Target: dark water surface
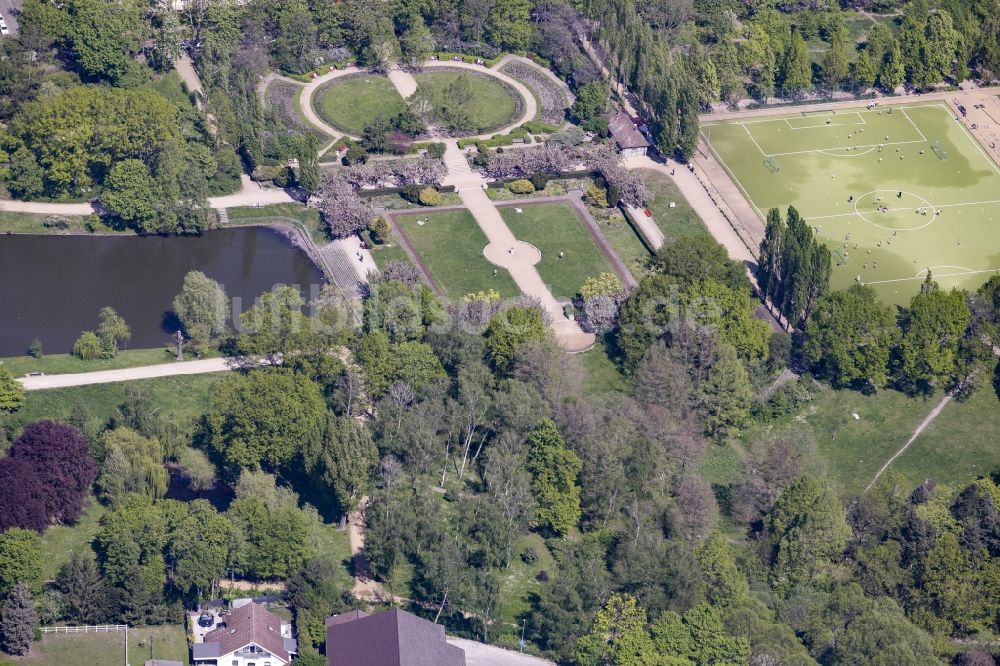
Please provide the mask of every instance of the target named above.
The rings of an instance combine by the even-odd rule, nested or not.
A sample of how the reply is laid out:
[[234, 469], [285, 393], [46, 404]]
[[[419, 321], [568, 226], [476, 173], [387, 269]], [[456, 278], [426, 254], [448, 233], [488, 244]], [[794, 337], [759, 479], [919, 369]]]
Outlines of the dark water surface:
[[310, 286], [321, 284], [321, 273], [301, 251], [291, 245], [281, 234], [267, 228], [243, 228], [211, 231], [199, 237], [167, 237], [0, 235], [0, 356], [22, 355], [33, 338], [41, 339], [47, 353], [68, 353], [82, 330], [96, 330], [98, 309], [108, 305], [116, 309], [133, 329], [129, 348], [157, 347], [169, 340], [176, 327], [170, 308], [187, 272], [198, 269], [223, 284], [230, 298], [240, 297], [242, 310], [251, 306], [255, 297], [279, 283], [301, 285], [308, 298]]

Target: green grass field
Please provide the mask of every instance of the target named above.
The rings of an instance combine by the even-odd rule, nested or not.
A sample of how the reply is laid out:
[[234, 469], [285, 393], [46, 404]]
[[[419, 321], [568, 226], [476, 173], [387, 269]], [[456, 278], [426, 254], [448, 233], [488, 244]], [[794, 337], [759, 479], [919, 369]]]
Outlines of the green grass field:
[[64, 563], [68, 561], [72, 552], [85, 553], [91, 551], [91, 543], [99, 531], [100, 527], [99, 522], [107, 509], [91, 496], [79, 521], [73, 525], [58, 525], [49, 528], [41, 535], [43, 559], [43, 581], [53, 580]]
[[[833, 288], [844, 288], [856, 280], [873, 285], [886, 303], [906, 304], [930, 270], [941, 286], [975, 289], [1000, 267], [1000, 167], [990, 160], [966, 129], [956, 121], [942, 101], [895, 106], [884, 105], [872, 110], [811, 111], [757, 119], [702, 124], [702, 132], [713, 150], [763, 219], [768, 208], [794, 205], [834, 253]], [[763, 164], [766, 156], [776, 161], [781, 171], [775, 174]], [[932, 146], [938, 142], [947, 158], [942, 160]]]
[[[48, 634], [40, 641], [32, 643], [29, 655], [18, 659], [16, 663], [31, 666], [119, 666], [125, 662], [124, 650], [125, 632], [112, 633], [64, 634]], [[189, 663], [185, 630], [182, 625], [165, 625], [161, 626], [133, 628], [128, 632], [129, 662], [133, 664], [141, 664], [150, 657], [150, 641], [154, 658], [179, 661], [183, 664]]]
[[451, 299], [457, 300], [470, 293], [493, 289], [499, 292], [502, 297], [515, 297], [521, 294], [507, 271], [488, 262], [482, 253], [488, 241], [470, 213], [466, 210], [431, 213], [410, 213], [393, 215], [395, 223], [401, 227], [434, 279]]
[[[117, 406], [123, 402], [127, 383], [119, 382], [27, 392], [24, 406], [8, 418], [13, 422], [21, 424], [45, 418], [60, 420], [68, 419], [78, 404], [83, 405], [88, 415], [88, 425], [103, 424], [115, 414]], [[221, 372], [196, 375], [177, 376], [140, 380], [131, 383], [144, 391], [158, 414], [173, 415], [182, 423], [191, 423], [208, 409], [211, 387], [229, 373]]]
[[17, 378], [31, 372], [43, 372], [47, 374], [58, 374], [79, 373], [144, 366], [172, 362], [176, 356], [163, 348], [122, 350], [113, 359], [98, 359], [86, 361], [70, 354], [49, 354], [37, 359], [27, 355], [4, 358], [0, 358], [0, 367], [8, 368]]
[[388, 120], [406, 108], [405, 102], [389, 79], [384, 76], [356, 76], [347, 78], [336, 79], [320, 87], [314, 94], [312, 100], [316, 113], [326, 122], [336, 128], [355, 136], [360, 136], [365, 126], [380, 113]]
[[524, 204], [519, 207], [508, 206], [499, 208], [502, 218], [517, 239], [532, 244], [541, 251], [542, 259], [536, 266], [540, 275], [557, 299], [570, 299], [575, 295], [586, 280], [603, 272], [614, 272], [612, 266], [597, 245], [589, 231], [571, 206], [564, 203], [542, 203], [538, 204]]
[[491, 77], [477, 76], [467, 72], [439, 69], [429, 69], [414, 75], [418, 85], [426, 87], [429, 91], [435, 107], [439, 106], [438, 101], [446, 88], [459, 78], [467, 81], [471, 98], [469, 105], [470, 116], [475, 126], [473, 133], [490, 131], [503, 126], [512, 120], [515, 112], [515, 102], [511, 92], [503, 85]]
[[[896, 391], [884, 390], [870, 396], [853, 391], [823, 388], [813, 401], [798, 413], [775, 423], [768, 423], [751, 427], [741, 436], [746, 444], [759, 432], [783, 425], [804, 425], [813, 434], [820, 458], [825, 462], [829, 475], [845, 497], [863, 490], [886, 461], [908, 441], [917, 427], [942, 398], [940, 392], [930, 398], [912, 398]], [[931, 424], [889, 468], [903, 474], [909, 484], [915, 486], [928, 478], [957, 488], [1000, 466], [1000, 447], [996, 447], [996, 434], [1000, 425], [997, 396], [990, 386], [985, 386], [965, 402], [951, 401]]]
[[[708, 233], [706, 227], [670, 178], [666, 175], [651, 169], [641, 169], [637, 172], [642, 176], [649, 191], [654, 197], [647, 207], [652, 212], [654, 221], [668, 241], [684, 236]], [[674, 208], [669, 206], [674, 202]]]

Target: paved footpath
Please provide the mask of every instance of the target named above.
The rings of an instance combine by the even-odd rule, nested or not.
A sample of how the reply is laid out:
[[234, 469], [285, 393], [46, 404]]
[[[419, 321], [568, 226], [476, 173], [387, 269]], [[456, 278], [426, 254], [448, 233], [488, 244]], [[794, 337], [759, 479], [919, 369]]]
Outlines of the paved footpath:
[[214, 358], [135, 367], [131, 368], [68, 374], [30, 376], [18, 378], [26, 390], [38, 390], [129, 381], [172, 376], [202, 374], [227, 371], [242, 367], [237, 360], [230, 358]]
[[472, 215], [490, 242], [483, 251], [485, 257], [492, 263], [508, 270], [521, 292], [538, 300], [551, 317], [553, 330], [561, 347], [571, 353], [584, 351], [594, 345], [596, 338], [593, 334], [583, 332], [577, 323], [566, 318], [561, 305], [554, 297], [534, 267], [542, 259], [539, 250], [533, 246], [517, 239], [504, 222], [496, 206], [485, 193], [486, 180], [479, 174], [472, 172], [462, 151], [458, 148], [456, 140], [447, 140], [444, 160], [449, 172], [443, 184], [455, 186], [463, 203]]

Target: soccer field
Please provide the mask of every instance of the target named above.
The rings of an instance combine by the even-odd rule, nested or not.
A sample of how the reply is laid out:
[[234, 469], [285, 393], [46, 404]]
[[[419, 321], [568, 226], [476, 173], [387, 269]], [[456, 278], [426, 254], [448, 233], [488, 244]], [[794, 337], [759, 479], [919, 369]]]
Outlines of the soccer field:
[[1000, 168], [990, 159], [942, 101], [852, 110], [808, 111], [766, 118], [702, 123], [702, 135], [762, 219], [769, 208], [795, 206], [834, 254], [833, 288], [843, 288], [857, 280], [873, 286], [887, 303], [905, 304], [918, 289], [928, 269], [943, 288], [958, 287], [974, 290], [1000, 268]]

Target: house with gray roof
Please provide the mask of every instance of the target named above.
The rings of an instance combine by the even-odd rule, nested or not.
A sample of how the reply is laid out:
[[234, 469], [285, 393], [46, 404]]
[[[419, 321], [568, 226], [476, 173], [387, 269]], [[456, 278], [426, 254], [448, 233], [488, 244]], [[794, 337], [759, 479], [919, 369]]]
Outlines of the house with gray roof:
[[447, 642], [444, 627], [398, 609], [393, 609], [372, 615], [360, 610], [326, 618], [326, 653], [329, 666], [466, 666], [464, 650]]
[[651, 144], [632, 118], [623, 111], [619, 111], [609, 119], [608, 129], [622, 157], [641, 156], [646, 154]]
[[204, 635], [201, 641], [192, 645], [192, 665], [197, 666], [287, 666], [297, 652], [296, 642], [292, 637], [290, 625], [261, 605], [254, 603], [246, 603], [233, 608], [230, 613], [220, 616], [213, 629]]

